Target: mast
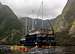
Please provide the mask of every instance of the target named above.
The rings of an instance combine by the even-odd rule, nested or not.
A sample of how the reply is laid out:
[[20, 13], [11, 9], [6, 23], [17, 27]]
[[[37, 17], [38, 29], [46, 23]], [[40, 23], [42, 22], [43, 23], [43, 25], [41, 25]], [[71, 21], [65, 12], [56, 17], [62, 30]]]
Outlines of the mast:
[[27, 33], [25, 35], [29, 34], [28, 33], [28, 21], [27, 23], [28, 19], [26, 17], [26, 29], [25, 33]]
[[43, 0], [42, 1], [42, 30], [43, 28]]
[[[32, 30], [34, 30], [34, 20], [33, 18], [32, 21]], [[34, 11], [35, 10], [32, 10], [32, 14]], [[32, 17], [34, 18], [34, 16]]]

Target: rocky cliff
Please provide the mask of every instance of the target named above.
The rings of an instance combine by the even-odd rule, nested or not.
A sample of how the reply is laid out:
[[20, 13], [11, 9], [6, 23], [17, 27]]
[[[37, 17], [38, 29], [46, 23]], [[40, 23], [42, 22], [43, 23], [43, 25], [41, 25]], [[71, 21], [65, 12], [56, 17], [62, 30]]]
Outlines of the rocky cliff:
[[75, 0], [68, 0], [68, 1], [62, 12], [61, 16], [60, 14], [56, 19], [54, 19], [55, 24], [54, 22], [53, 25], [57, 38], [58, 42], [63, 44], [60, 45], [75, 45], [74, 40], [75, 42], [74, 38], [75, 40]]

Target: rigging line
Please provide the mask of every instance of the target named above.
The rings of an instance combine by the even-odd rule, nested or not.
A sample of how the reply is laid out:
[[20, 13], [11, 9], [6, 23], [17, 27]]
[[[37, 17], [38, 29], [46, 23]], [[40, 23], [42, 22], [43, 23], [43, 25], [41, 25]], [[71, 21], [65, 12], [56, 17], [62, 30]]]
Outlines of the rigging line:
[[48, 19], [48, 22], [50, 25], [53, 32], [53, 35], [55, 35], [54, 29], [50, 21]]
[[38, 11], [37, 12], [38, 17], [40, 12], [41, 7], [41, 3]]
[[[42, 24], [41, 22], [42, 26], [41, 26], [43, 30], [43, 14], [44, 16], [43, 12], [44, 14], [43, 9], [43, 0], [42, 0], [39, 10], [37, 14], [40, 13], [40, 9], [42, 8], [42, 17], [41, 15], [42, 19]], [[42, 6], [42, 7], [41, 8], [41, 6]], [[38, 16], [39, 16], [39, 15], [38, 14]]]

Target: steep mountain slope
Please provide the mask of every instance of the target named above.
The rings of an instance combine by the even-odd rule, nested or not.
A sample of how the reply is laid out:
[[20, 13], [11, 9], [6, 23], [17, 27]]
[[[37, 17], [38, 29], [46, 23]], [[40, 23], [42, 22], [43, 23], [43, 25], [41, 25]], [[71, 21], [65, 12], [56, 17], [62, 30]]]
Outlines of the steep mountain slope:
[[[8, 6], [0, 4], [0, 39], [1, 41], [7, 41], [8, 43], [9, 41], [12, 42], [14, 40], [14, 41], [17, 41], [17, 39], [14, 39], [15, 37], [17, 37], [17, 33], [20, 33], [22, 29], [22, 26], [16, 15], [13, 12]], [[12, 36], [14, 36], [13, 38]], [[13, 33], [13, 34], [12, 33]], [[19, 36], [20, 37], [20, 36]], [[6, 37], [7, 37], [7, 38]], [[5, 39], [6, 38], [6, 39]], [[12, 41], [11, 41], [12, 40]]]
[[64, 45], [62, 44], [67, 45], [75, 45], [74, 40], [75, 42], [74, 38], [75, 40], [75, 33], [74, 35], [75, 29], [75, 0], [68, 0], [68, 1], [62, 12], [62, 14], [57, 17], [54, 22], [55, 22], [53, 25], [54, 29], [56, 33], [57, 39], [59, 43], [63, 43], [60, 45]]

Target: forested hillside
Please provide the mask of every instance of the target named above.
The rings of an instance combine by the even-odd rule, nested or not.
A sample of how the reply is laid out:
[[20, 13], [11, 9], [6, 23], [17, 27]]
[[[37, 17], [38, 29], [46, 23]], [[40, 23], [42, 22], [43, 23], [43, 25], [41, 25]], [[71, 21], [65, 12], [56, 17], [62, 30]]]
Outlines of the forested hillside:
[[[21, 33], [22, 32], [22, 25], [15, 14], [13, 12], [8, 6], [0, 4], [0, 40], [1, 42], [15, 43], [15, 41], [18, 41], [20, 38], [22, 34]], [[18, 33], [20, 33], [18, 34]], [[12, 41], [14, 41], [12, 42]], [[20, 34], [20, 35], [19, 35]]]

